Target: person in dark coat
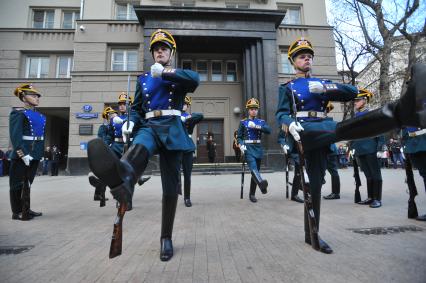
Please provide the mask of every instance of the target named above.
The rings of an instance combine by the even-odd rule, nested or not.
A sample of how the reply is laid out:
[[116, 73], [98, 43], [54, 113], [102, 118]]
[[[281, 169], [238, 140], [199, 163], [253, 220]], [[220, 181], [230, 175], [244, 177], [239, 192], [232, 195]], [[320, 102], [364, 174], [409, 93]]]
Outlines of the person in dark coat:
[[216, 154], [216, 144], [214, 141], [213, 135], [212, 133], [208, 133], [208, 139], [206, 144], [207, 150], [208, 159], [210, 163], [214, 163], [215, 162]]
[[42, 212], [36, 212], [30, 209], [30, 189], [35, 177], [40, 160], [43, 156], [44, 148], [44, 137], [45, 133], [46, 117], [35, 109], [39, 104], [39, 100], [41, 96], [40, 92], [35, 89], [32, 84], [23, 84], [15, 89], [14, 94], [17, 97], [23, 102], [23, 108], [16, 108], [10, 113], [9, 122], [9, 132], [13, 150], [12, 149], [9, 180], [10, 188], [10, 200], [12, 212], [12, 219], [17, 220], [29, 220], [37, 216], [41, 216]]
[[58, 176], [59, 168], [59, 164], [61, 157], [61, 153], [56, 145], [53, 145], [51, 152], [51, 176]]

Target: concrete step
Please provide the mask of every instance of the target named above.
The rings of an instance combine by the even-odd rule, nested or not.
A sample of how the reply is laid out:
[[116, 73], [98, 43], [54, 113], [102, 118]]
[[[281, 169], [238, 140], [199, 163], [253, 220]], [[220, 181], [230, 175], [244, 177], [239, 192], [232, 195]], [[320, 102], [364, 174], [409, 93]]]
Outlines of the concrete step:
[[[211, 175], [232, 174], [241, 174], [242, 168], [242, 163], [194, 163], [192, 173], [194, 175]], [[275, 171], [266, 167], [261, 167], [261, 173], [272, 173]], [[152, 173], [154, 175], [160, 175], [160, 170], [153, 170]], [[250, 173], [247, 163], [245, 166], [245, 173]]]

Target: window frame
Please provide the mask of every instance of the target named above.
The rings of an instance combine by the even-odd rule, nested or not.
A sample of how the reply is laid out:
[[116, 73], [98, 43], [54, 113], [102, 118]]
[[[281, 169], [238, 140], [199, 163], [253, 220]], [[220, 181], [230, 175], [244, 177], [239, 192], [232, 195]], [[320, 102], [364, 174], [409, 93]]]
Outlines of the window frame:
[[[286, 11], [286, 15], [285, 16], [280, 24], [281, 25], [302, 25], [304, 24], [303, 13], [303, 5], [283, 5], [279, 3], [277, 3], [278, 10], [285, 11]], [[288, 10], [297, 10], [299, 13], [299, 22], [297, 23], [286, 23], [284, 22], [289, 14], [288, 15]]]
[[[225, 61], [221, 60], [210, 60], [210, 65], [209, 67], [211, 76], [209, 81], [214, 82], [224, 82], [223, 62]], [[215, 80], [213, 79], [213, 75], [218, 75], [213, 73], [213, 64], [215, 63], [220, 63], [221, 68], [220, 71], [221, 79], [219, 80]]]
[[201, 76], [200, 78], [200, 82], [208, 82], [210, 81], [209, 70], [209, 60], [202, 59], [200, 60], [196, 60], [195, 62], [196, 72], [200, 74], [199, 68], [198, 67], [198, 63], [201, 62], [205, 62], [206, 64], [206, 70], [205, 68], [206, 74], [206, 80], [201, 80]]
[[[71, 74], [70, 74], [73, 68], [73, 56], [71, 55], [58, 55], [56, 61], [57, 61], [56, 66], [56, 78], [71, 78]], [[62, 58], [66, 58], [68, 59], [67, 72], [66, 77], [59, 77], [59, 67], [60, 59]]]
[[[25, 78], [38, 78], [36, 79], [43, 78], [49, 78], [50, 66], [50, 56], [45, 56], [37, 55], [35, 56], [29, 55], [26, 56], [25, 65]], [[36, 77], [30, 77], [30, 61], [36, 59], [38, 60], [37, 67], [37, 73]], [[47, 73], [46, 77], [41, 77], [42, 60], [40, 59], [46, 59], [48, 60], [47, 69]]]
[[[116, 47], [112, 47], [111, 50], [111, 54], [110, 59], [111, 61], [110, 66], [110, 70], [114, 72], [131, 71], [137, 71], [138, 67], [138, 58], [139, 52], [138, 48], [130, 48]], [[114, 67], [114, 62], [113, 57], [114, 59], [114, 53], [119, 51], [123, 51], [123, 70], [114, 70], [113, 65]], [[128, 57], [128, 53], [129, 51], [133, 51], [136, 52], [136, 59], [135, 66], [135, 70], [129, 70], [128, 65], [129, 67], [128, 61], [129, 63]]]
[[184, 69], [184, 63], [189, 62], [191, 65], [191, 69], [189, 70], [194, 70], [193, 65], [193, 60], [189, 59], [182, 59], [181, 62], [181, 68]]
[[[280, 59], [279, 62], [279, 66], [278, 73], [281, 74], [295, 74], [294, 67], [293, 69], [292, 65], [288, 59], [288, 46], [281, 46], [279, 49], [279, 55]], [[284, 65], [283, 62], [283, 61], [287, 62], [285, 63], [286, 65], [288, 64], [290, 72], [282, 72], [284, 71], [282, 66]]]
[[[76, 21], [79, 20], [80, 12], [79, 10], [71, 10], [66, 9], [62, 10], [62, 15], [61, 28], [64, 29], [75, 29], [76, 25]], [[71, 28], [68, 28], [64, 27], [65, 17], [65, 13], [69, 13], [71, 12], [72, 14], [72, 19]], [[78, 20], [77, 18], [78, 15]]]
[[[127, 20], [129, 21], [138, 20], [135, 12], [133, 8], [133, 3], [129, 2], [120, 2], [116, 1], [115, 4], [115, 20]], [[119, 6], [123, 6], [126, 5], [126, 15], [125, 19], [119, 18], [117, 17], [119, 16], [118, 9]], [[134, 14], [134, 18], [130, 17]]]
[[[32, 23], [31, 27], [35, 29], [53, 29], [55, 26], [55, 9], [45, 9], [33, 8], [32, 11]], [[37, 12], [43, 12], [43, 23], [42, 27], [35, 27], [35, 13]], [[53, 13], [53, 17], [52, 26], [50, 27], [46, 27], [47, 23], [47, 13], [49, 12]]]
[[225, 4], [226, 8], [237, 9], [250, 9], [250, 2], [248, 1], [246, 2], [225, 2]]

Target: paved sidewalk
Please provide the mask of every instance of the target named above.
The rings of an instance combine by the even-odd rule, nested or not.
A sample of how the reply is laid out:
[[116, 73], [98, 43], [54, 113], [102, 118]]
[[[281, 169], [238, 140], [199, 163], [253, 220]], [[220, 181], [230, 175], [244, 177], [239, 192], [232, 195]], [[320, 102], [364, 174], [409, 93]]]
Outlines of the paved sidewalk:
[[[175, 221], [174, 238], [175, 255], [171, 261], [164, 263], [159, 260], [161, 203], [161, 181], [159, 176], [155, 176], [142, 188], [136, 189], [133, 210], [124, 216], [123, 255], [112, 260], [108, 258], [108, 253], [114, 218], [116, 213], [115, 202], [110, 200], [105, 208], [99, 208], [99, 203], [92, 200], [93, 192], [85, 177], [60, 176], [56, 177], [37, 177], [32, 189], [32, 209], [43, 212], [43, 216], [28, 222], [11, 220], [7, 177], [0, 178], [0, 248], [23, 246], [29, 246], [29, 250], [18, 254], [0, 255], [0, 282], [7, 282], [367, 282], [426, 282], [426, 223], [407, 219], [407, 199], [404, 170], [384, 169], [383, 208], [375, 209], [353, 203], [354, 186], [351, 169], [340, 170], [342, 181], [342, 200], [322, 201], [320, 234], [334, 249], [333, 255], [326, 255], [315, 251], [304, 243], [303, 220], [303, 205], [285, 199], [284, 173], [264, 174], [270, 185], [268, 195], [257, 194], [259, 201], [256, 205], [248, 201], [249, 176], [247, 174], [243, 201], [239, 199], [240, 175], [193, 176], [193, 207], [187, 209], [180, 197]], [[354, 233], [351, 229], [410, 225], [421, 231], [410, 231], [380, 235], [369, 235]], [[426, 198], [422, 179], [415, 173], [419, 194], [416, 199], [419, 213], [426, 214]], [[327, 173], [327, 183], [323, 188], [323, 196], [331, 192], [330, 179]], [[366, 198], [365, 179], [362, 179], [361, 195]]]

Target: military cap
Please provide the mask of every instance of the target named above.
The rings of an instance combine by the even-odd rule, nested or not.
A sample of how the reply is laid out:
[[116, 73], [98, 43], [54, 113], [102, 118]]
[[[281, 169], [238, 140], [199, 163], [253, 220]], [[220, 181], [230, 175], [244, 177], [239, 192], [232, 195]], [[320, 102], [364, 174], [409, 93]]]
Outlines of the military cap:
[[150, 40], [150, 46], [149, 51], [153, 53], [153, 46], [158, 43], [163, 43], [167, 45], [172, 51], [173, 54], [176, 50], [176, 44], [175, 40], [170, 32], [166, 30], [162, 29], [158, 29], [152, 33]]
[[288, 49], [288, 61], [289, 59], [291, 63], [295, 62], [293, 60], [296, 55], [303, 51], [307, 52], [313, 55], [314, 57], [314, 50], [312, 45], [310, 41], [303, 37], [300, 37], [291, 44]]
[[[127, 95], [127, 93], [123, 92], [122, 92], [119, 94], [118, 103], [126, 103], [128, 98]], [[129, 103], [132, 104], [133, 102], [133, 100], [131, 96], [130, 99]]]
[[249, 99], [246, 103], [246, 109], [253, 108], [259, 108], [260, 104], [258, 99], [254, 98]]
[[359, 92], [356, 98], [357, 99], [366, 99], [368, 103], [373, 96], [373, 93], [365, 89], [359, 89]]
[[22, 102], [22, 99], [23, 95], [30, 94], [35, 94], [39, 97], [41, 96], [40, 92], [34, 88], [32, 84], [30, 83], [26, 83], [21, 85], [14, 90], [14, 95], [17, 96]]
[[116, 109], [115, 111], [112, 107], [109, 106], [105, 108], [102, 114], [102, 118], [104, 119], [108, 119], [108, 114], [112, 113], [116, 113]]

